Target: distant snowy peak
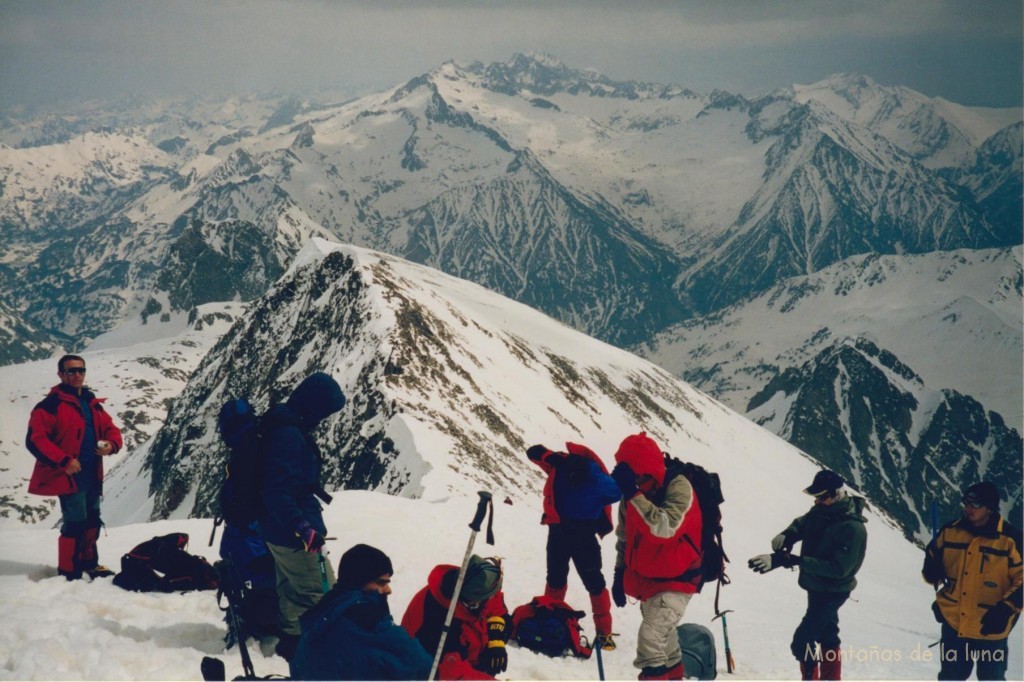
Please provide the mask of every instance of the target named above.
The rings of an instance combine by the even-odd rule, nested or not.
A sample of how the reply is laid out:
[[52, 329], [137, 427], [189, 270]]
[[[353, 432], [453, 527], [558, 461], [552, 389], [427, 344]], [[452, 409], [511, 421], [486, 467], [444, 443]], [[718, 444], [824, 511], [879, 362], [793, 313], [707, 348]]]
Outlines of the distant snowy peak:
[[813, 84], [792, 86], [797, 102], [818, 101], [845, 119], [866, 127], [888, 138], [920, 162], [930, 168], [958, 166], [970, 161], [974, 148], [999, 130], [1021, 120], [1021, 108], [985, 109], [958, 105], [939, 98], [930, 98], [905, 86], [882, 86], [867, 76], [847, 73], [835, 75]]
[[561, 92], [572, 94], [584, 94], [601, 97], [636, 99], [681, 96], [691, 96], [695, 93], [679, 86], [629, 81], [614, 81], [596, 71], [572, 69], [550, 54], [536, 53], [516, 54], [508, 62], [496, 62], [486, 65], [476, 62], [466, 67], [466, 71], [479, 78], [484, 88], [508, 95], [517, 95], [525, 91], [539, 95], [551, 95]]
[[[1021, 517], [1022, 441], [1020, 433], [1008, 427], [1001, 415], [987, 410], [976, 400], [955, 390], [927, 388], [921, 378], [895, 355], [864, 338], [839, 340], [802, 366], [786, 370], [770, 382], [750, 403], [748, 416], [843, 475], [893, 517], [918, 541], [928, 538], [932, 503], [939, 503], [939, 518], [953, 517], [959, 508], [958, 492], [967, 481], [990, 480], [1002, 481], [1008, 502], [1004, 514], [1015, 521]], [[945, 481], [942, 492], [936, 491], [936, 480]]]
[[261, 409], [284, 399], [300, 380], [315, 370], [328, 371], [339, 380], [350, 402], [321, 429], [327, 487], [371, 489], [406, 496], [438, 496], [496, 486], [513, 494], [535, 494], [539, 479], [523, 470], [523, 451], [543, 433], [564, 433], [566, 439], [587, 439], [599, 431], [624, 432], [639, 425], [666, 442], [683, 434], [708, 411], [724, 413], [720, 406], [646, 361], [587, 337], [535, 311], [468, 282], [383, 254], [316, 240], [299, 255], [289, 272], [248, 310], [200, 364], [147, 453], [145, 468], [152, 476], [153, 518], [212, 513], [218, 481], [208, 472], [218, 470], [226, 454], [216, 435], [215, 420], [218, 407], [230, 397], [247, 396]]

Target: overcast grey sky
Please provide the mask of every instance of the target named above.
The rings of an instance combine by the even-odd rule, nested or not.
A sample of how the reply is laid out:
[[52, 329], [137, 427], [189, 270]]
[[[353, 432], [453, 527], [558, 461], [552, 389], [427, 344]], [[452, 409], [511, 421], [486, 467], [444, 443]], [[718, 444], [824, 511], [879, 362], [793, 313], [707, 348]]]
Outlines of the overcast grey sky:
[[906, 85], [926, 94], [980, 107], [1022, 105], [1022, 38], [1024, 31], [1021, 0], [760, 0], [598, 1], [424, 0], [351, 2], [339, 0], [136, 0], [0, 0], [0, 108], [53, 101], [145, 94], [233, 94], [257, 91], [370, 90], [400, 83], [449, 61], [506, 61], [516, 52], [545, 51], [576, 68], [593, 68], [614, 79], [676, 83], [702, 93], [717, 88], [752, 96], [794, 83], [810, 83], [842, 70], [863, 73], [886, 85]]

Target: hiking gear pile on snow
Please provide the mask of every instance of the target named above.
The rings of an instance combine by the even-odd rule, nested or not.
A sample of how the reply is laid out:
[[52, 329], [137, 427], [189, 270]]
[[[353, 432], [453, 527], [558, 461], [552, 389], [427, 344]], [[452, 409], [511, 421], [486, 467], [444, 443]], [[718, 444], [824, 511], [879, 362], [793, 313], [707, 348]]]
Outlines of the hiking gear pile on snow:
[[200, 590], [212, 590], [218, 587], [217, 571], [203, 557], [192, 555], [185, 550], [189, 537], [186, 533], [172, 533], [164, 536], [158, 536], [136, 546], [121, 558], [121, 572], [114, 577], [114, 584], [126, 590], [146, 592], [166, 592]]
[[592, 649], [585, 641], [579, 621], [587, 615], [582, 611], [576, 610], [563, 601], [546, 596], [538, 596], [526, 604], [518, 606], [512, 613], [512, 637], [519, 645], [532, 651], [553, 657], [560, 657], [570, 653], [577, 657], [586, 659], [590, 657]]

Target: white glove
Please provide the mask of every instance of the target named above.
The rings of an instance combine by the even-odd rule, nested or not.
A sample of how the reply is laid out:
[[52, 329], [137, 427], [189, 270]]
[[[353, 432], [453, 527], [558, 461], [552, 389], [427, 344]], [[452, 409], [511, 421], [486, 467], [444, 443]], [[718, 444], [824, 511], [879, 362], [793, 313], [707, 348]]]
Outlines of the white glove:
[[779, 534], [772, 539], [771, 543], [771, 547], [774, 551], [778, 551], [783, 549], [788, 543], [788, 539], [785, 534]]
[[748, 562], [748, 567], [758, 573], [763, 574], [769, 572], [778, 566], [773, 565], [773, 555], [769, 554], [763, 554], [751, 558]]

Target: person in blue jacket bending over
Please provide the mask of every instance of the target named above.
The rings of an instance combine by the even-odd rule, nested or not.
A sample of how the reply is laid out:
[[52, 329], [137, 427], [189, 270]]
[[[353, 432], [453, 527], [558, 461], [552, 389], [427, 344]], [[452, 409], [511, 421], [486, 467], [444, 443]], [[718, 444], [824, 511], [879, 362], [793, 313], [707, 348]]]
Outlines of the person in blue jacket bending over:
[[541, 523], [550, 527], [546, 549], [547, 567], [545, 596], [565, 602], [570, 559], [574, 564], [590, 598], [596, 631], [595, 645], [609, 651], [615, 649], [612, 630], [611, 601], [602, 570], [602, 559], [598, 538], [606, 535], [613, 529], [610, 505], [620, 499], [621, 493], [600, 458], [586, 446], [566, 442], [566, 452], [554, 452], [542, 445], [534, 445], [527, 450], [527, 457], [541, 468], [548, 476], [544, 489], [544, 502]]
[[365, 544], [357, 544], [344, 553], [338, 565], [338, 581], [322, 600], [301, 617], [302, 634], [290, 663], [290, 673], [293, 678], [305, 680], [426, 680], [433, 660], [419, 642], [393, 621], [388, 604], [393, 570], [390, 558], [381, 550]]

